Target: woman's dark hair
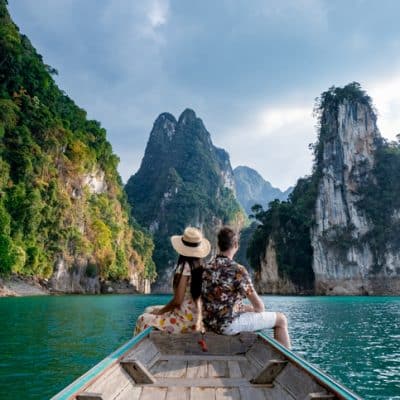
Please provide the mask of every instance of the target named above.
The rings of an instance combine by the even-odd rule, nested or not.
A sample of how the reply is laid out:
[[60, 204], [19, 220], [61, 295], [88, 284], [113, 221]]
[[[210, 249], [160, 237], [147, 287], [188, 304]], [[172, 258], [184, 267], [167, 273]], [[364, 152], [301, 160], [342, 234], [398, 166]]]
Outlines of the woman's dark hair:
[[238, 235], [232, 228], [228, 227], [224, 227], [219, 231], [218, 236], [218, 246], [221, 252], [222, 251], [226, 251], [234, 247], [235, 243], [238, 243], [239, 239]]
[[177, 268], [182, 264], [182, 268], [181, 272], [174, 275], [173, 284], [174, 291], [178, 285], [180, 281], [185, 263], [189, 264], [191, 272], [191, 279], [190, 290], [193, 300], [197, 300], [201, 295], [202, 277], [203, 270], [202, 259], [195, 257], [189, 257], [180, 255], [177, 262]]

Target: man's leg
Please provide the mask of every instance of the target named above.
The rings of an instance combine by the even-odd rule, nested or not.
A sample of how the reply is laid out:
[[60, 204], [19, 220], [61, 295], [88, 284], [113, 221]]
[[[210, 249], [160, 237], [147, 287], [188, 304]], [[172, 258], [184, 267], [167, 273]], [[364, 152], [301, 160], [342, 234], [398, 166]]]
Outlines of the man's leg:
[[289, 349], [291, 349], [291, 344], [289, 335], [288, 330], [288, 325], [286, 316], [283, 313], [277, 312], [276, 320], [274, 330], [274, 338], [284, 346]]

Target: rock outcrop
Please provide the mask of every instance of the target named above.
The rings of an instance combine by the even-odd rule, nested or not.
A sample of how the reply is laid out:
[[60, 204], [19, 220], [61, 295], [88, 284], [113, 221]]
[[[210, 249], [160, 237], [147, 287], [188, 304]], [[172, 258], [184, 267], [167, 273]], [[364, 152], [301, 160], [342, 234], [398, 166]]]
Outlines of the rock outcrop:
[[320, 169], [321, 173], [315, 210], [315, 225], [312, 230], [311, 239], [314, 251], [313, 268], [315, 275], [316, 293], [329, 294], [391, 294], [400, 292], [400, 277], [397, 269], [399, 265], [400, 249], [394, 253], [388, 249], [384, 268], [378, 273], [374, 272], [375, 258], [369, 242], [365, 239], [372, 228], [372, 223], [368, 220], [365, 212], [359, 205], [360, 193], [369, 180], [374, 166], [377, 146], [381, 139], [376, 123], [376, 117], [370, 105], [365, 102], [344, 98], [335, 109], [325, 108], [321, 121], [324, 134], [320, 136], [321, 150]]
[[269, 202], [275, 199], [283, 200], [283, 201], [287, 199], [293, 188], [291, 187], [282, 192], [279, 188], [275, 188], [267, 181], [254, 169], [244, 166], [239, 166], [234, 169], [234, 175], [237, 199], [249, 216], [252, 212], [251, 207], [256, 204], [261, 204], [265, 209]]
[[214, 147], [209, 133], [202, 122], [192, 110], [186, 109], [177, 120], [170, 113], [163, 113], [156, 119], [147, 144], [144, 157], [138, 172], [129, 179], [125, 189], [135, 217], [141, 225], [147, 227], [154, 237], [155, 245], [154, 259], [157, 266], [158, 277], [154, 290], [171, 292], [171, 279], [173, 267], [177, 257], [169, 242], [169, 237], [174, 234], [180, 234], [187, 225], [199, 227], [215, 246], [217, 228], [223, 224], [230, 224], [240, 228], [246, 218], [235, 198], [235, 187], [233, 173], [227, 151]]
[[252, 240], [252, 258], [257, 274], [256, 284], [263, 293], [290, 293], [290, 281], [299, 289], [304, 282], [306, 291], [312, 285], [314, 293], [333, 295], [391, 295], [400, 293], [400, 242], [398, 238], [400, 227], [398, 218], [400, 207], [400, 184], [398, 184], [400, 160], [400, 143], [387, 143], [381, 136], [377, 127], [376, 117], [371, 100], [356, 82], [341, 88], [332, 88], [323, 94], [316, 108], [320, 126], [318, 140], [314, 146], [315, 161], [312, 175], [298, 180], [289, 201], [272, 203], [271, 210], [259, 211], [258, 218], [260, 223]]
[[265, 254], [261, 261], [260, 269], [256, 272], [254, 277], [256, 290], [260, 293], [277, 294], [283, 294], [288, 295], [295, 294], [299, 294], [298, 288], [287, 278], [280, 276], [279, 269], [276, 257], [276, 253], [274, 241], [270, 237]]

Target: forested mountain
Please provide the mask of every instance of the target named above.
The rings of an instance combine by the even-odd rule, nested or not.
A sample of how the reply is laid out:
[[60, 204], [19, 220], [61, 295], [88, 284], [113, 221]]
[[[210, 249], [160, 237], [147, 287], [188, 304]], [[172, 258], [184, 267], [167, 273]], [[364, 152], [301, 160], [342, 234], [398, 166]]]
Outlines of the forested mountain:
[[87, 119], [85, 111], [77, 106], [55, 83], [53, 76], [57, 73], [55, 69], [45, 64], [26, 36], [21, 34], [8, 13], [5, 0], [0, 0], [0, 274], [14, 273], [49, 278], [53, 289], [63, 291], [86, 291], [99, 292], [99, 280], [131, 278], [138, 283], [142, 278], [155, 276], [154, 265], [151, 258], [153, 246], [151, 238], [132, 219], [117, 167], [119, 161], [106, 137], [106, 132], [97, 121]]
[[270, 201], [277, 199], [285, 201], [293, 188], [291, 186], [283, 192], [279, 188], [275, 188], [267, 181], [255, 170], [246, 166], [238, 166], [233, 170], [235, 182], [237, 198], [249, 216], [252, 213], [251, 208], [256, 204], [260, 204], [266, 207]]
[[219, 226], [228, 223], [240, 229], [246, 216], [235, 198], [234, 179], [228, 153], [212, 144], [211, 138], [203, 123], [192, 110], [186, 109], [177, 120], [170, 113], [163, 113], [156, 120], [150, 135], [140, 169], [127, 182], [126, 191], [134, 213], [139, 223], [146, 227], [153, 233], [155, 245], [154, 260], [161, 278], [158, 282], [158, 290], [171, 290], [168, 279], [177, 256], [170, 244], [169, 237], [174, 234], [182, 233], [184, 228], [189, 225], [199, 227], [215, 246], [216, 231]]
[[260, 208], [255, 213], [260, 224], [257, 228], [249, 247], [249, 254], [253, 267], [258, 270], [257, 283], [259, 290], [264, 292], [283, 293], [313, 292], [323, 294], [400, 294], [400, 142], [387, 142], [380, 134], [376, 124], [376, 117], [371, 98], [363, 91], [358, 83], [352, 83], [342, 88], [334, 87], [323, 93], [317, 101], [315, 109], [319, 124], [318, 140], [314, 145], [314, 165], [312, 175], [300, 179], [287, 201], [274, 201], [266, 212]]

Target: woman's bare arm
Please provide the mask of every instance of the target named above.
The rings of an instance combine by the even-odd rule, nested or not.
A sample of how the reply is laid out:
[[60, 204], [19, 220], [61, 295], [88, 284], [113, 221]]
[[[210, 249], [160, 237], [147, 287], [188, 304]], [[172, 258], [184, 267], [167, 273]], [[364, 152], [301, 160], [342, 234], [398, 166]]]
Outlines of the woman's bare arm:
[[171, 311], [180, 306], [184, 298], [184, 296], [188, 282], [189, 278], [189, 276], [182, 275], [180, 278], [178, 285], [175, 290], [174, 295], [170, 302], [160, 309], [153, 312], [153, 314], [160, 315], [165, 313]]

